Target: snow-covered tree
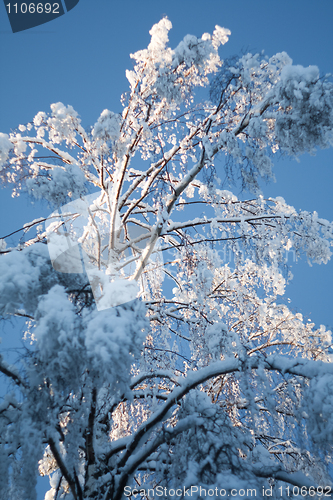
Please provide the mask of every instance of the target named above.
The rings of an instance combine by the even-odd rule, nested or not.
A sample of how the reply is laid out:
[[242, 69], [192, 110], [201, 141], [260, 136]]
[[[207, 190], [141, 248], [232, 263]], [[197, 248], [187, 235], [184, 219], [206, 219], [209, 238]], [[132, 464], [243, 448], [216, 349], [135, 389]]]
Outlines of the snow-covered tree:
[[[0, 498], [33, 500], [37, 474], [49, 475], [51, 487], [45, 499], [116, 500], [138, 494], [151, 498], [224, 496], [247, 499], [272, 487], [273, 498], [289, 498], [295, 491], [310, 498], [327, 492], [332, 482], [328, 473], [333, 443], [333, 365], [330, 353], [331, 333], [291, 311], [280, 298], [290, 277], [285, 262], [286, 253], [305, 254], [309, 262], [325, 263], [330, 259], [333, 224], [312, 213], [296, 210], [281, 198], [265, 199], [260, 191], [260, 179], [272, 179], [272, 158], [279, 153], [297, 156], [333, 144], [333, 84], [314, 67], [295, 66], [285, 52], [270, 57], [249, 54], [222, 62], [217, 51], [228, 40], [229, 30], [216, 26], [213, 35], [186, 36], [174, 50], [168, 47], [169, 20], [165, 18], [152, 28], [149, 47], [133, 54], [134, 68], [127, 72], [130, 90], [122, 96], [123, 114], [104, 110], [93, 127], [85, 131], [73, 107], [53, 103], [50, 115], [40, 111], [32, 121], [10, 134], [0, 134], [0, 173], [3, 184], [12, 184], [14, 195], [26, 194], [49, 203], [51, 215], [25, 224], [16, 246], [0, 242], [0, 314], [4, 320], [17, 321], [23, 344], [22, 356], [13, 364], [0, 355], [0, 368], [8, 390], [0, 405]], [[254, 195], [243, 201], [224, 188], [236, 183]]]

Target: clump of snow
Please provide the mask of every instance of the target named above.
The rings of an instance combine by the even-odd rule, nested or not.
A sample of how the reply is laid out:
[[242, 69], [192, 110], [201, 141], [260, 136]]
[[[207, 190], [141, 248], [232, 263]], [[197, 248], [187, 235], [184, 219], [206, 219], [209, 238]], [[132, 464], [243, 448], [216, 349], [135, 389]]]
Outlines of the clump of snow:
[[332, 144], [333, 108], [333, 84], [326, 79], [321, 79], [318, 68], [314, 66], [305, 67], [298, 65], [287, 65], [281, 71], [280, 80], [275, 90], [276, 98], [280, 106], [286, 112], [278, 114], [275, 127], [277, 141], [281, 149], [289, 154], [297, 155], [307, 151], [313, 152], [316, 147], [324, 148]]
[[139, 292], [139, 287], [137, 281], [133, 280], [117, 279], [112, 281], [106, 282], [103, 290], [103, 294], [97, 302], [97, 306], [98, 310], [102, 310], [132, 301], [138, 296]]
[[49, 137], [52, 142], [56, 144], [60, 144], [64, 139], [68, 145], [76, 134], [76, 130], [75, 130], [80, 123], [80, 119], [78, 117], [78, 113], [74, 110], [72, 106], [65, 106], [63, 103], [59, 102], [57, 103], [51, 104], [51, 108], [52, 112], [51, 116], [47, 119], [47, 123], [49, 127]]
[[332, 444], [333, 440], [333, 375], [328, 374], [312, 378], [309, 389], [306, 393], [304, 401], [303, 409], [307, 418], [307, 425], [308, 431], [314, 443], [322, 449]]
[[36, 199], [45, 199], [53, 205], [58, 206], [63, 205], [67, 200], [69, 196], [73, 198], [78, 198], [86, 192], [85, 183], [85, 176], [81, 169], [76, 165], [67, 165], [62, 167], [56, 166], [48, 171], [48, 176], [42, 175], [38, 175], [31, 177], [26, 180], [27, 191]]
[[36, 306], [37, 297], [41, 292], [41, 277], [48, 267], [47, 263], [48, 255], [47, 249], [43, 246], [33, 246], [18, 252], [10, 252], [2, 256], [0, 260], [0, 273], [1, 277], [0, 288], [0, 314], [4, 315], [13, 313], [23, 307], [29, 313], [33, 313]]
[[33, 332], [35, 338], [38, 346], [38, 355], [40, 360], [48, 365], [48, 369], [54, 374], [58, 373], [58, 378], [65, 378], [76, 366], [79, 370], [81, 363], [78, 363], [81, 353], [82, 348], [78, 337], [77, 326], [77, 318], [74, 305], [69, 301], [64, 287], [57, 284], [49, 290], [49, 292], [41, 297], [35, 316], [37, 321], [37, 325]]
[[228, 29], [220, 27], [221, 26], [216, 25], [214, 30], [212, 39], [212, 43], [215, 49], [217, 50], [220, 45], [223, 45], [228, 42], [231, 31]]
[[108, 140], [116, 141], [118, 139], [119, 135], [121, 119], [121, 115], [117, 114], [105, 109], [101, 114], [93, 128], [92, 133], [93, 137], [97, 139]]
[[221, 356], [225, 356], [230, 354], [232, 347], [232, 340], [234, 340], [235, 335], [231, 332], [229, 332], [227, 327], [224, 323], [221, 322], [210, 325], [207, 329], [205, 335], [207, 345], [212, 358], [216, 360], [220, 360]]
[[109, 308], [103, 311], [96, 311], [86, 316], [84, 320], [85, 328], [85, 346], [92, 368], [101, 379], [107, 381], [115, 387], [119, 387], [122, 391], [128, 391], [128, 385], [130, 378], [130, 367], [133, 362], [135, 356], [137, 356], [141, 350], [147, 331], [148, 324], [145, 315], [145, 305], [139, 300], [133, 301], [113, 308]]
[[149, 33], [151, 36], [151, 41], [148, 46], [148, 50], [152, 55], [153, 57], [160, 58], [164, 51], [169, 40], [168, 36], [168, 32], [172, 29], [172, 24], [170, 20], [165, 17], [152, 27]]
[[[310, 66], [306, 68], [300, 65], [294, 65], [288, 64], [282, 68], [280, 77], [282, 84], [286, 84], [289, 82], [293, 82], [293, 85], [300, 90], [307, 90], [307, 84], [312, 82], [318, 79], [319, 75], [319, 71], [317, 66]], [[302, 98], [302, 94], [300, 91], [296, 96]]]
[[11, 141], [10, 142], [9, 137], [7, 134], [1, 133], [0, 134], [0, 171], [2, 166], [6, 161], [7, 161], [10, 149], [12, 149], [13, 145]]

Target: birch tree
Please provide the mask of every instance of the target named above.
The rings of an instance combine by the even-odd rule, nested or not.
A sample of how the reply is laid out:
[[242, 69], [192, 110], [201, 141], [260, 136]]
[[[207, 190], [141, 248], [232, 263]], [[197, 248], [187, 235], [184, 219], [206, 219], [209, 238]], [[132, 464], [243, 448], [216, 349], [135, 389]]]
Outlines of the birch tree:
[[[171, 22], [165, 18], [152, 28], [149, 47], [131, 55], [134, 68], [126, 73], [130, 89], [121, 96], [122, 114], [104, 110], [92, 128], [85, 131], [76, 110], [61, 103], [52, 104], [50, 114], [42, 112], [10, 134], [0, 133], [0, 174], [3, 184], [13, 186], [13, 195], [48, 201], [51, 215], [26, 223], [12, 246], [0, 240], [0, 313], [3, 321], [16, 321], [24, 349], [14, 365], [1, 353], [0, 368], [6, 391], [0, 406], [0, 486], [3, 498], [26, 500], [34, 499], [37, 474], [50, 476], [50, 488], [45, 500], [119, 500], [127, 497], [196, 498], [230, 496], [250, 499], [248, 489], [277, 498], [325, 496], [332, 485], [328, 471], [333, 445], [333, 370], [330, 332], [292, 311], [282, 300], [289, 277], [285, 254], [306, 255], [309, 263], [326, 264], [331, 256], [333, 224], [313, 213], [298, 211], [280, 198], [265, 198], [260, 189], [261, 179], [271, 181], [273, 161], [278, 154], [296, 156], [332, 145], [333, 86], [329, 78], [320, 76], [317, 66], [296, 66], [284, 51], [270, 58], [255, 53], [222, 61], [217, 50], [226, 43], [231, 31], [217, 26], [212, 35], [186, 36], [174, 50], [167, 45]], [[235, 184], [253, 195], [238, 199], [229, 189]]]

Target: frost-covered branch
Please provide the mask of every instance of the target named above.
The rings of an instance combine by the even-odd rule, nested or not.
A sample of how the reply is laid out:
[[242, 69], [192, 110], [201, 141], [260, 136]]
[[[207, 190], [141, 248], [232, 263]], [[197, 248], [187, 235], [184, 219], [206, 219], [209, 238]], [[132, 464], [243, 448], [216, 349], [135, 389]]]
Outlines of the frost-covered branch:
[[19, 386], [23, 388], [27, 387], [25, 382], [21, 377], [18, 370], [15, 366], [11, 365], [9, 365], [5, 360], [4, 362], [3, 357], [4, 356], [0, 355], [0, 372], [4, 374], [6, 376], [10, 378]]

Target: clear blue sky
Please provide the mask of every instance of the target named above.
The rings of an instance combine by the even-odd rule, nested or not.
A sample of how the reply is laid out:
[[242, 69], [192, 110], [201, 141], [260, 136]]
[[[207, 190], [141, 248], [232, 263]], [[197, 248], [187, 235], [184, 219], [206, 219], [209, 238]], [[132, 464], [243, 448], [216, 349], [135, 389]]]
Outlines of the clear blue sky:
[[[79, 4], [67, 14], [47, 24], [15, 34], [11, 31], [4, 4], [0, 3], [0, 131], [7, 133], [12, 129], [31, 120], [38, 111], [48, 111], [51, 103], [61, 101], [72, 106], [81, 115], [84, 127], [94, 124], [103, 109], [107, 108], [116, 112], [121, 111], [120, 94], [128, 89], [124, 71], [132, 66], [129, 54], [148, 45], [150, 27], [166, 14], [172, 22], [173, 29], [170, 34], [170, 42], [173, 47], [188, 33], [199, 35], [205, 32], [212, 32], [216, 24], [231, 29], [230, 41], [221, 49], [222, 58], [245, 51], [257, 52], [264, 50], [268, 56], [285, 50], [297, 65], [317, 65], [322, 73], [333, 72], [333, 0], [240, 0], [236, 1], [214, 0], [124, 0], [117, 2], [109, 0], [80, 0]], [[317, 153], [316, 157], [302, 156], [299, 163], [289, 159], [277, 161], [275, 167], [276, 183], [264, 186], [264, 196], [283, 196], [290, 205], [310, 211], [317, 210], [320, 217], [333, 220], [332, 186], [333, 182], [333, 149]], [[291, 306], [312, 317], [317, 324], [333, 325], [332, 304], [333, 261], [326, 266], [299, 264], [293, 266], [294, 281], [287, 289], [287, 296], [292, 299]], [[39, 206], [31, 207], [26, 200], [12, 200], [8, 192], [4, 189], [0, 194], [0, 237], [40, 214]]]

